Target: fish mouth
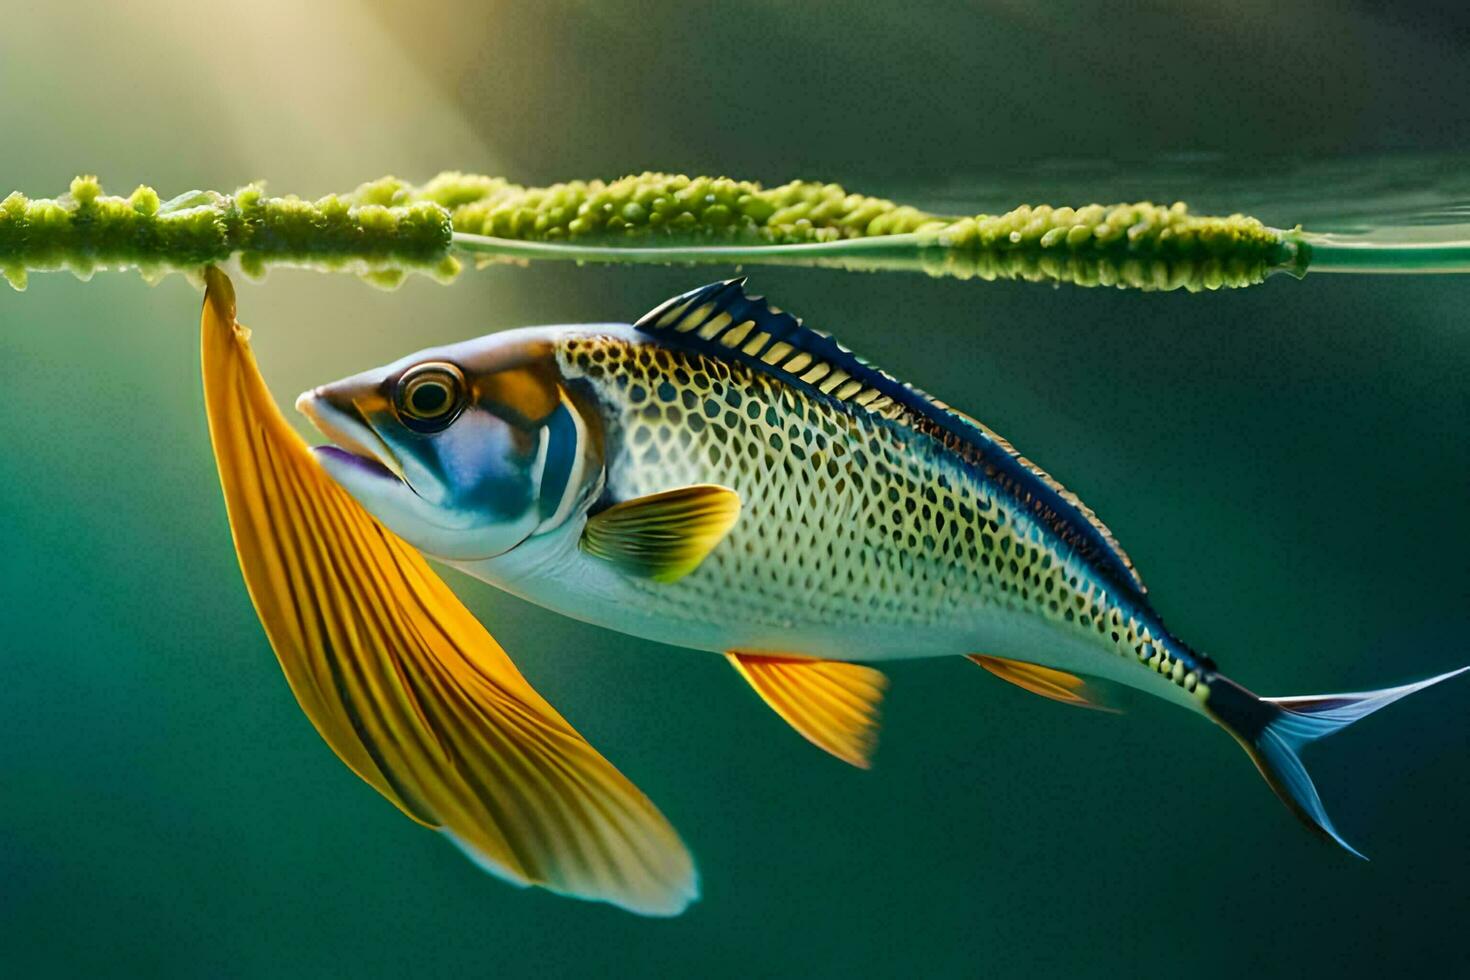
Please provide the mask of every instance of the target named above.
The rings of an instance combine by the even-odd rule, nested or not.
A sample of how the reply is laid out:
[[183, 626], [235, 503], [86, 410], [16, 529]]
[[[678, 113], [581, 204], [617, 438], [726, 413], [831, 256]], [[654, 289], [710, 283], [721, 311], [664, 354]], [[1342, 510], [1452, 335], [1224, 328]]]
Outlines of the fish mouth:
[[493, 534], [496, 529], [472, 510], [463, 511], [427, 501], [404, 476], [402, 464], [387, 442], [368, 421], [372, 401], [366, 411], [356, 403], [349, 386], [329, 385], [304, 392], [295, 405], [332, 444], [313, 447], [314, 455], [327, 476], [385, 528], [425, 554], [452, 561], [477, 561], [497, 556], [507, 550]]
[[303, 392], [295, 402], [295, 408], [307, 417], [318, 430], [336, 445], [313, 447], [313, 451], [351, 465], [368, 474], [407, 485], [401, 465], [390, 448], [367, 422], [354, 402], [348, 401], [345, 405], [322, 387]]

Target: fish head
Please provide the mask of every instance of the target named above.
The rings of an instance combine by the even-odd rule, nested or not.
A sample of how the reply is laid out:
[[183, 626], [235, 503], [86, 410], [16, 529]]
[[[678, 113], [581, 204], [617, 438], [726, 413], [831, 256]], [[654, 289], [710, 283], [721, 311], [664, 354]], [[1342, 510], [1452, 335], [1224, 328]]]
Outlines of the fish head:
[[559, 527], [592, 505], [603, 484], [601, 421], [562, 374], [556, 356], [558, 335], [566, 328], [526, 328], [416, 353], [385, 366], [303, 392], [295, 404], [334, 445], [317, 448], [318, 458], [331, 477], [389, 529], [428, 555], [450, 560], [481, 560], [505, 554], [532, 536]]

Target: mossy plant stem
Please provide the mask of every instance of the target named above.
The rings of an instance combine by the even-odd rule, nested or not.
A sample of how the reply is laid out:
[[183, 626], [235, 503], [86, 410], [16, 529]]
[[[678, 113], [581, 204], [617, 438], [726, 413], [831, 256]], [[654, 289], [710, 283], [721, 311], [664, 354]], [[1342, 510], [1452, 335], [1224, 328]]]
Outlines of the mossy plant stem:
[[126, 198], [105, 195], [95, 177], [80, 177], [57, 199], [30, 199], [15, 192], [0, 202], [0, 274], [21, 289], [29, 272], [64, 268], [85, 279], [99, 269], [134, 268], [151, 280], [174, 271], [196, 276], [205, 265], [237, 257], [244, 274], [260, 277], [273, 265], [351, 272], [379, 286], [394, 287], [412, 273], [452, 281], [467, 257], [478, 264], [556, 259], [579, 262], [694, 264], [790, 264], [861, 270], [911, 270], [949, 278], [1008, 279], [1159, 291], [1197, 291], [1253, 285], [1282, 270], [1298, 277], [1310, 268], [1337, 271], [1467, 271], [1470, 247], [1383, 246], [1267, 226], [1248, 215], [1195, 216], [1181, 203], [1019, 207], [999, 215], [938, 215], [890, 200], [851, 193], [836, 184], [800, 181], [769, 187], [748, 181], [646, 172], [612, 181], [574, 181], [536, 188], [485, 176], [445, 173], [420, 186], [389, 177], [316, 200], [268, 196], [259, 184], [233, 192], [195, 191], [164, 202], [150, 187], [140, 187]]

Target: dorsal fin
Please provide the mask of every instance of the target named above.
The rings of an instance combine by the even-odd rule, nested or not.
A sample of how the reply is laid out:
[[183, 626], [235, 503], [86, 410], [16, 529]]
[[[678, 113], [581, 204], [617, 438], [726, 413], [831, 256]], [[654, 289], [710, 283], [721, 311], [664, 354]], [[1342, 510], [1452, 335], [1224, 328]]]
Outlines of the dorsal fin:
[[1147, 591], [1131, 560], [1096, 514], [1050, 475], [1018, 453], [1009, 443], [981, 423], [874, 366], [824, 333], [805, 326], [795, 317], [770, 306], [763, 298], [746, 295], [744, 277], [713, 283], [672, 298], [641, 318], [634, 327], [668, 345], [743, 364], [826, 399], [926, 432], [957, 451], [1119, 585], [1143, 598]]

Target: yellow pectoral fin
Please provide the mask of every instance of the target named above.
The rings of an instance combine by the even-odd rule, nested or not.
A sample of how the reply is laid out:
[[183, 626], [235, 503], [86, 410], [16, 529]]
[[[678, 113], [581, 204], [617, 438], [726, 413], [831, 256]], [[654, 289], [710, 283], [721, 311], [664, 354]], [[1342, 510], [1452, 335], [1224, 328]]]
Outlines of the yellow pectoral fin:
[[860, 768], [869, 768], [878, 730], [878, 710], [888, 679], [876, 669], [843, 662], [729, 652], [725, 656], [768, 706], [808, 740], [838, 758]]
[[1097, 688], [1076, 675], [1022, 661], [977, 654], [967, 658], [1001, 679], [1040, 696], [1066, 704], [1117, 713], [1118, 709], [1106, 704]]
[[202, 362], [208, 420], [235, 546], [248, 591], [294, 695], [320, 734], [350, 768], [416, 821], [442, 830], [484, 868], [512, 883], [540, 885], [566, 895], [606, 901], [646, 915], [675, 915], [698, 895], [695, 866], [676, 832], [645, 796], [580, 736], [521, 676], [507, 655], [414, 550], [382, 527], [328, 477], [276, 408], [257, 370], [244, 328], [235, 323], [233, 289], [224, 274], [210, 268], [202, 324]]
[[693, 485], [621, 502], [591, 517], [584, 530], [581, 546], [588, 553], [617, 565], [629, 574], [670, 583], [693, 571], [728, 533], [738, 519], [741, 507], [740, 495], [728, 488], [711, 485]]

